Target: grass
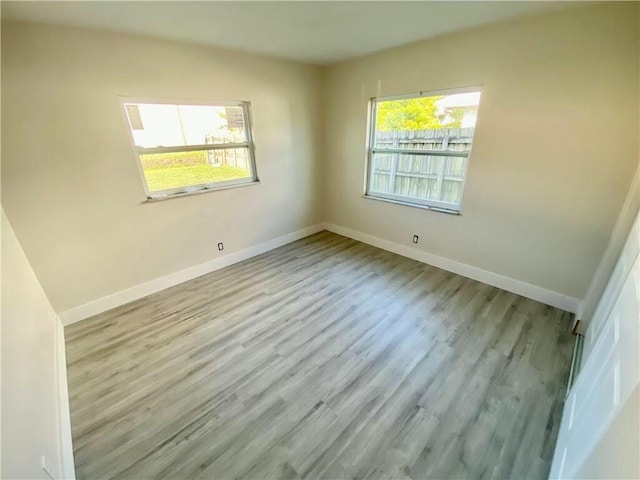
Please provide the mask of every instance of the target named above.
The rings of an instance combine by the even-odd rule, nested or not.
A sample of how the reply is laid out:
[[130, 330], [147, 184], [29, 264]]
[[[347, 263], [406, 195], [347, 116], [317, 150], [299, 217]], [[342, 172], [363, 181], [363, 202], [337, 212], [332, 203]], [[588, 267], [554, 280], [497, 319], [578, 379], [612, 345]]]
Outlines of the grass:
[[185, 166], [208, 165], [207, 151], [189, 151], [187, 152], [183, 152], [148, 154], [141, 155], [140, 159], [144, 168], [170, 167], [179, 166]]
[[221, 151], [216, 152], [216, 160], [224, 164], [216, 167], [210, 165], [207, 151], [191, 151], [189, 152], [161, 153], [157, 154], [145, 154], [140, 156], [148, 187], [151, 192], [202, 184], [219, 182], [227, 180], [246, 178], [250, 175], [248, 169], [224, 165], [227, 154]]
[[144, 171], [148, 186], [150, 191], [157, 191], [186, 186], [217, 182], [234, 179], [249, 177], [249, 170], [242, 168], [237, 168], [229, 166], [223, 166], [215, 167], [208, 165], [194, 165], [192, 166], [176, 166], [154, 167], [145, 167]]

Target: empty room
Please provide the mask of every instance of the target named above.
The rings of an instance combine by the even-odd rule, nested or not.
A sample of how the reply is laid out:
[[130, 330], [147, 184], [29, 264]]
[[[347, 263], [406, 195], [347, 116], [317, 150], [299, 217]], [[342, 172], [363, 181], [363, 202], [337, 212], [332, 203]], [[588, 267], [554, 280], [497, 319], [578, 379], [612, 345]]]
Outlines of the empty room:
[[1, 478], [6, 479], [519, 479], [638, 479], [640, 470], [640, 2], [468, 1], [29, 1], [1, 1]]

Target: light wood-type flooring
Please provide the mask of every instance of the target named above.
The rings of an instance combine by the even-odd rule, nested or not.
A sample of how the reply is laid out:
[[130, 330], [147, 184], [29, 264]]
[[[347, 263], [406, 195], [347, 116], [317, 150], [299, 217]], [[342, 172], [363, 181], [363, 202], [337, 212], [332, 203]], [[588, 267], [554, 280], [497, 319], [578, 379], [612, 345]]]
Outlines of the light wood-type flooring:
[[573, 346], [570, 314], [481, 283], [331, 233], [322, 232], [267, 253], [128, 304], [65, 328], [75, 464], [78, 479], [100, 478], [211, 479], [342, 479], [547, 478], [560, 421]]

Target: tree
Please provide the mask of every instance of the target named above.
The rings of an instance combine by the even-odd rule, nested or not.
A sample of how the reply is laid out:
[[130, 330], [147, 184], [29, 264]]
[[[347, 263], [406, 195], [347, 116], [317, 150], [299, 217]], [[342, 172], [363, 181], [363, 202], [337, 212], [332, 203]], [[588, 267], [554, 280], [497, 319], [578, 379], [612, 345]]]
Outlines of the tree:
[[376, 124], [377, 130], [383, 131], [402, 130], [418, 130], [448, 128], [456, 128], [461, 126], [463, 110], [458, 108], [447, 108], [439, 110], [436, 102], [444, 96], [430, 96], [417, 98], [398, 100], [385, 101], [377, 103], [377, 119]]

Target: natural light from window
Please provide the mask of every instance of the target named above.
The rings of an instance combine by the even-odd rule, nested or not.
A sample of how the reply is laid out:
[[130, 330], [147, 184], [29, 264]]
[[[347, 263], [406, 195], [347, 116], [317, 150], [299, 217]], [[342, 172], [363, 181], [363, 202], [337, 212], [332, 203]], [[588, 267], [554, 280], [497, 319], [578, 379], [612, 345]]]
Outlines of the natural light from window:
[[421, 206], [458, 214], [460, 209], [469, 156], [471, 151], [481, 93], [477, 88], [444, 92], [422, 93], [390, 97], [374, 98], [371, 103], [371, 125], [368, 160], [367, 196], [405, 204]]
[[249, 123], [249, 105], [245, 103], [214, 105], [124, 101], [123, 103], [135, 149], [138, 156], [148, 198], [165, 198], [172, 195], [196, 192], [257, 181]]

